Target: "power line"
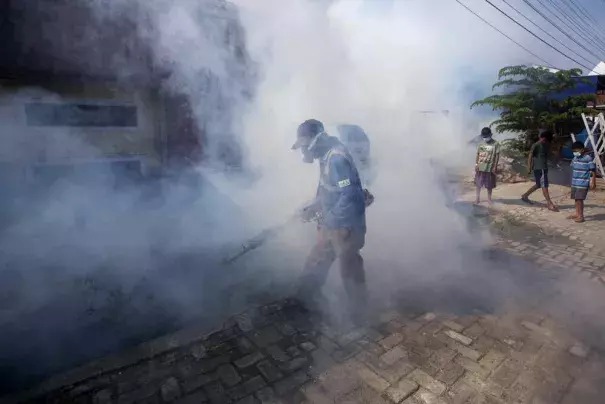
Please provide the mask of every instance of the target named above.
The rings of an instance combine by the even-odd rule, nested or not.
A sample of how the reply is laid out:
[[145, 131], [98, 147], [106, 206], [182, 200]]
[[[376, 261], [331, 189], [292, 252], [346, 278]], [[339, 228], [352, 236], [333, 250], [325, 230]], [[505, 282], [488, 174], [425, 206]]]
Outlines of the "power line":
[[[553, 6], [571, 22], [571, 26], [565, 21], [556, 14], [549, 10], [551, 14], [564, 24], [564, 25], [576, 34], [583, 40], [587, 41], [579, 31], [574, 27], [575, 23], [571, 20], [562, 8], [552, 0], [545, 0]], [[601, 57], [597, 55], [580, 43], [573, 37], [559, 27], [553, 22], [546, 17], [544, 16], [542, 17], [552, 22], [550, 23], [567, 37], [573, 41], [585, 50], [590, 54], [600, 60], [601, 60]], [[541, 6], [548, 10], [548, 7], [540, 0], [536, 0]], [[535, 11], [542, 15], [539, 11]], [[535, 9], [532, 5], [529, 6]]]
[[[533, 5], [526, 0], [523, 0], [525, 3], [561, 33], [571, 40], [576, 44], [598, 60], [600, 61], [602, 59], [591, 50], [578, 41], [572, 36], [564, 30], [548, 17]], [[558, 16], [551, 11], [551, 15], [552, 14], [565, 24]], [[542, 2], [541, 0], [536, 0], [545, 8], [547, 8]], [[578, 33], [578, 32], [568, 25], [567, 26], [575, 32]], [[546, 0], [548, 1], [552, 3], [552, 0]], [[580, 35], [581, 39], [582, 37], [581, 33]]]
[[[570, 0], [571, 2], [579, 11], [591, 21], [591, 25], [596, 28], [598, 33], [599, 27], [598, 28], [599, 23], [596, 20], [582, 4], [577, 4], [574, 0]], [[596, 27], [593, 25], [596, 24]]]
[[589, 60], [573, 50], [564, 43], [545, 30], [536, 23], [526, 16], [520, 11], [506, 0], [501, 0], [506, 4], [524, 18], [544, 33], [556, 41], [568, 50], [584, 60], [589, 63], [595, 63]]
[[509, 19], [539, 40], [566, 58], [572, 61], [578, 65], [584, 67], [590, 71], [592, 68], [587, 67], [573, 58], [560, 51], [560, 50], [549, 43], [537, 35], [503, 11], [489, 0], [484, 0], [494, 8], [504, 15]]
[[591, 15], [584, 12], [582, 10], [574, 0], [569, 0], [571, 3], [563, 3], [571, 10], [573, 14], [579, 18], [579, 22], [582, 22], [584, 19], [587, 23], [586, 26], [591, 26], [595, 31], [597, 36], [599, 36], [600, 30], [597, 23], [596, 28], [591, 21], [592, 17]]
[[593, 37], [599, 38], [598, 31], [593, 33], [585, 26], [583, 17], [579, 15], [569, 3], [565, 1], [561, 2], [576, 16], [572, 17], [575, 22], [578, 26], [578, 28], [584, 32], [588, 36], [587, 40], [597, 47], [602, 51], [605, 49], [599, 41], [600, 41], [604, 40], [600, 37], [598, 42], [594, 40]]
[[514, 43], [525, 51], [544, 63], [547, 66], [551, 68], [556, 69], [555, 67], [545, 60], [515, 40], [486, 20], [463, 3], [459, 0], [454, 0], [459, 4], [486, 24]]

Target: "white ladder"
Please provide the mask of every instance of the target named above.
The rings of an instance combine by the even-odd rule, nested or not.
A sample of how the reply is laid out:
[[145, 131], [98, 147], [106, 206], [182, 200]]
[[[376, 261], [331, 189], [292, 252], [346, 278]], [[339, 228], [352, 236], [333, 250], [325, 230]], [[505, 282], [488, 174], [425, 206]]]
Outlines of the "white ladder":
[[[591, 127], [584, 113], [582, 113], [582, 118], [588, 135], [584, 144], [585, 148], [590, 143], [594, 152], [594, 161], [602, 177], [605, 178], [605, 171], [601, 161], [601, 157], [605, 152], [605, 117], [602, 112], [596, 116], [594, 124]], [[575, 134], [571, 133], [572, 141], [576, 142]], [[599, 133], [595, 141], [594, 135], [598, 131]]]

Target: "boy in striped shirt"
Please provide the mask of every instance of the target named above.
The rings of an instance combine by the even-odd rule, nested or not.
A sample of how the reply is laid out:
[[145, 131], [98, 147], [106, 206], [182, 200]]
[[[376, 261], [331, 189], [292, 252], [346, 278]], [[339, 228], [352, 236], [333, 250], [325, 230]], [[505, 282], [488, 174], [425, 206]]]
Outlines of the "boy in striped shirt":
[[578, 223], [584, 222], [584, 201], [587, 197], [588, 189], [596, 189], [595, 165], [593, 157], [589, 153], [582, 142], [575, 141], [572, 146], [574, 157], [571, 164], [572, 173], [571, 190], [571, 199], [575, 200], [576, 213], [567, 217]]

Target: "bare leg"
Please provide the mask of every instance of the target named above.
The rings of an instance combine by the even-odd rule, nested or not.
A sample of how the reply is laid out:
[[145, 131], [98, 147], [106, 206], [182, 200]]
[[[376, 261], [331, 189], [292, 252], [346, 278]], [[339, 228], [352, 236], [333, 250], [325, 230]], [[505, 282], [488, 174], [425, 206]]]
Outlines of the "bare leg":
[[533, 203], [529, 200], [529, 196], [539, 188], [539, 186], [535, 184], [530, 188], [529, 188], [527, 192], [522, 195], [521, 198], [524, 202], [529, 203]]
[[542, 188], [542, 191], [544, 196], [547, 203], [548, 209], [553, 211], [557, 212], [559, 211], [558, 207], [554, 204], [550, 198], [548, 188]]
[[583, 222], [584, 220], [584, 212], [583, 214], [584, 206], [584, 201], [582, 200], [576, 200], [576, 205], [577, 217], [575, 220], [578, 222]]
[[476, 186], [476, 195], [475, 204], [479, 204], [480, 202], [480, 196], [481, 188], [480, 186]]
[[492, 197], [492, 193], [493, 189], [488, 189], [487, 192], [488, 202], [490, 205], [493, 204]]

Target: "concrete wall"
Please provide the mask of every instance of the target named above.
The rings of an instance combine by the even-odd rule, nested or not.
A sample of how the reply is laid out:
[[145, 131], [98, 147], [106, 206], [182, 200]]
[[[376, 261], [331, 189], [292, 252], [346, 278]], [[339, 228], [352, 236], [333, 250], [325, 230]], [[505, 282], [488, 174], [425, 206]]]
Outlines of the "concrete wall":
[[[165, 143], [165, 134], [164, 109], [160, 98], [151, 90], [127, 89], [111, 83], [68, 81], [52, 81], [44, 85], [44, 88], [21, 81], [0, 80], [0, 140], [3, 146], [0, 150], [0, 163], [18, 164], [26, 170], [34, 166], [49, 165], [78, 164], [92, 162], [125, 161], [129, 160], [140, 161], [145, 174], [161, 167], [164, 157]], [[36, 121], [28, 107], [38, 103], [56, 105], [75, 104], [94, 107], [114, 106], [136, 108], [136, 123], [132, 124], [112, 126], [92, 124], [81, 126], [59, 123], [65, 121], [57, 118], [53, 124], [48, 124], [48, 120]], [[88, 114], [95, 114], [94, 110]]]

